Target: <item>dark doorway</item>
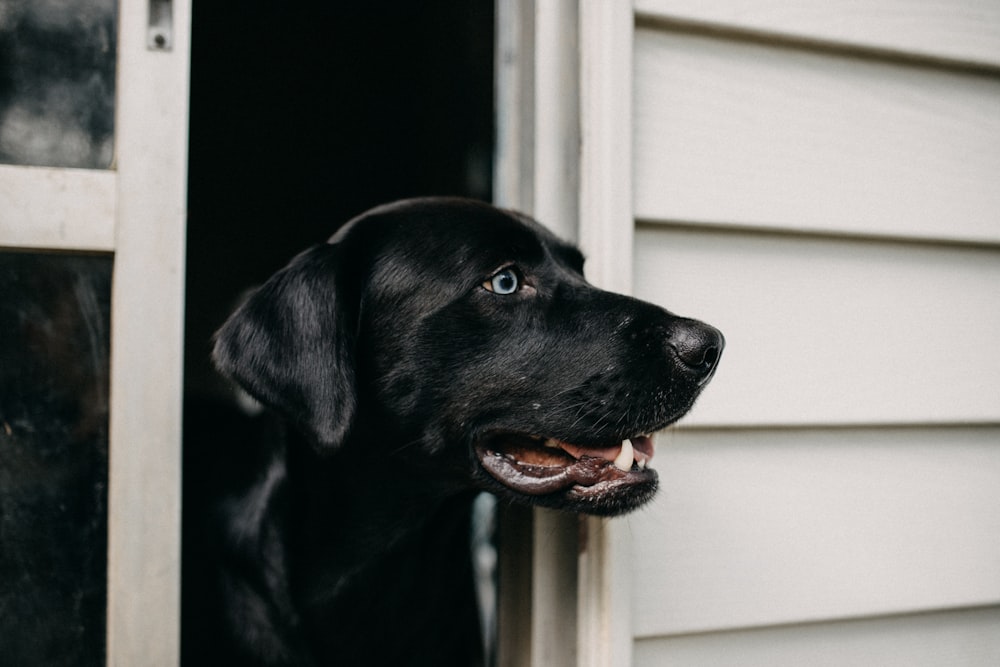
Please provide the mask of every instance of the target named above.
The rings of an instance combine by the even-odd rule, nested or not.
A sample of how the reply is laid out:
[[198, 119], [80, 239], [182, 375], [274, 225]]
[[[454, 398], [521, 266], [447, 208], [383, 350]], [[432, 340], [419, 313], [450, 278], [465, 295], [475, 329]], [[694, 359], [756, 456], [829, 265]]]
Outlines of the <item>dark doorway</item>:
[[407, 0], [281, 2], [277, 0], [251, 0], [235, 6], [216, 2], [194, 2], [191, 97], [186, 353], [186, 386], [189, 394], [214, 395], [220, 387], [207, 362], [210, 335], [242, 290], [262, 281], [307, 245], [325, 240], [342, 222], [372, 206], [403, 197], [426, 195], [457, 195], [490, 199], [493, 134], [493, 1], [485, 0], [411, 2]]
[[241, 3], [195, 2], [193, 8], [186, 319], [184, 523], [182, 652], [185, 664], [212, 664], [210, 656], [199, 650], [193, 661], [191, 635], [211, 633], [190, 620], [209, 600], [211, 590], [200, 585], [198, 566], [201, 537], [195, 531], [199, 495], [213, 474], [200, 460], [205, 448], [247, 432], [232, 404], [231, 389], [212, 370], [209, 359], [212, 334], [245, 290], [262, 282], [306, 246], [323, 241], [351, 217], [375, 205], [408, 196], [455, 195], [490, 200], [492, 192], [493, 123], [493, 0], [434, 1], [382, 0], [281, 2], [277, 0], [251, 0]]

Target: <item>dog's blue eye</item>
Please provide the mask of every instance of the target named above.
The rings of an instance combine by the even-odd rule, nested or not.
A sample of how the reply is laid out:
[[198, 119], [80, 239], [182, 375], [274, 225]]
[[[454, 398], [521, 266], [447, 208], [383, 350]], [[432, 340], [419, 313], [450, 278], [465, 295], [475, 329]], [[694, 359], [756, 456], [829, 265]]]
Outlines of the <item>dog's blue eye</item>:
[[508, 295], [517, 291], [519, 287], [520, 283], [518, 275], [513, 269], [508, 268], [500, 271], [495, 274], [487, 281], [483, 285], [484, 288], [499, 295]]

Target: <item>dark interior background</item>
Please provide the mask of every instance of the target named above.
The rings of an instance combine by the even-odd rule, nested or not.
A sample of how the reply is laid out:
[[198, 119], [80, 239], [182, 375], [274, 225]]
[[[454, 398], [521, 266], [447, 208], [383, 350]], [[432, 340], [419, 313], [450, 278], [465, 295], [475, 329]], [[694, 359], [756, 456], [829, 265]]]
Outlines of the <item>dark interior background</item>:
[[211, 336], [245, 290], [259, 284], [307, 246], [324, 241], [344, 222], [374, 205], [410, 196], [457, 195], [490, 200], [493, 142], [493, 0], [356, 0], [352, 2], [324, 0], [249, 0], [236, 4], [207, 1], [193, 3], [185, 367], [185, 407], [182, 582], [182, 663], [214, 665], [212, 651], [221, 636], [206, 622], [217, 596], [207, 563], [212, 550], [210, 533], [201, 530], [209, 497], [217, 495], [225, 477], [247, 472], [234, 469], [247, 457], [247, 443], [262, 435], [260, 426], [232, 407], [232, 391], [210, 366]]
[[244, 289], [259, 284], [306, 246], [325, 240], [350, 217], [378, 204], [407, 196], [456, 195], [490, 199], [493, 140], [493, 0], [299, 0], [248, 0], [240, 3], [194, 2], [192, 50], [185, 385], [189, 398], [217, 397], [226, 389], [209, 365], [210, 337]]

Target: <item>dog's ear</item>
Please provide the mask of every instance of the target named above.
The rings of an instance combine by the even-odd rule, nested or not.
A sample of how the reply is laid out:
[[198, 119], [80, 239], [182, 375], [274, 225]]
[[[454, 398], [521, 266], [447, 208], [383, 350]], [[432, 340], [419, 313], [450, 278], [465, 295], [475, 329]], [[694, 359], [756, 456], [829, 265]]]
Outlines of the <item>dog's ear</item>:
[[351, 298], [341, 274], [344, 268], [338, 260], [338, 245], [322, 244], [306, 250], [254, 292], [230, 317], [216, 334], [213, 360], [220, 371], [237, 382], [258, 401], [273, 408], [299, 425], [320, 450], [329, 450], [340, 444], [349, 430], [356, 407], [354, 348], [356, 324], [356, 299]]

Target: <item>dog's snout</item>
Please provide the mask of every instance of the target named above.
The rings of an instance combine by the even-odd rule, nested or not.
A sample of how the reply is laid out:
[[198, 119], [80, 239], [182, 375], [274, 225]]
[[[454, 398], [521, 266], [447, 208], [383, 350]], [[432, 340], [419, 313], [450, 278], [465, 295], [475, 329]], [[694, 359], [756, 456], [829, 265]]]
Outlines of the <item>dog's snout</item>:
[[709, 325], [693, 320], [682, 320], [672, 327], [668, 335], [667, 343], [674, 352], [678, 360], [684, 365], [686, 370], [701, 380], [707, 380], [715, 370], [725, 344], [724, 337], [720, 331]]

